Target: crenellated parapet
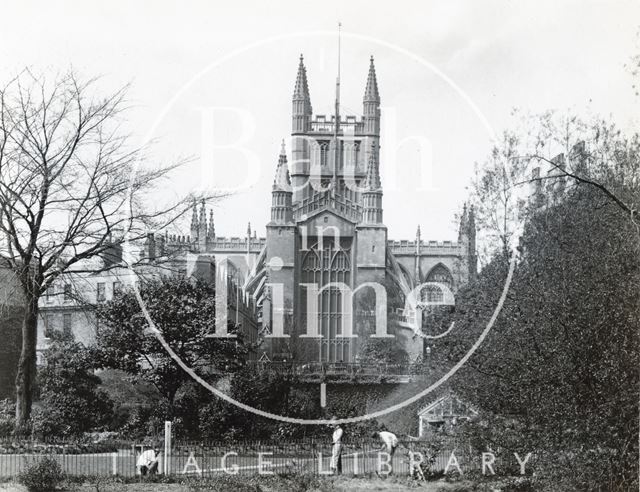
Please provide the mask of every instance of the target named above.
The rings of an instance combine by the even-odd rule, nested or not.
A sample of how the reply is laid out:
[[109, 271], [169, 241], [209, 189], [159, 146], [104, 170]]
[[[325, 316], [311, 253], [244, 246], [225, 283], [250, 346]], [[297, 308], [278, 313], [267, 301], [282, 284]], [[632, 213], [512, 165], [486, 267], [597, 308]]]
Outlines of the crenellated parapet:
[[387, 243], [389, 248], [394, 255], [415, 255], [418, 246], [421, 255], [432, 255], [436, 256], [447, 255], [459, 255], [463, 253], [464, 249], [463, 245], [455, 241], [427, 241], [423, 240], [419, 241], [413, 240], [389, 240]]
[[570, 173], [585, 178], [589, 177], [589, 158], [585, 143], [582, 141], [575, 144], [566, 155], [561, 153], [550, 159], [544, 173], [540, 166], [536, 166], [531, 169], [529, 179], [529, 192], [528, 203], [530, 211], [543, 210], [549, 206], [563, 200], [566, 192], [575, 185], [575, 181], [568, 179]]
[[[331, 135], [334, 133], [335, 125], [335, 118], [334, 114], [329, 117], [323, 114], [318, 114], [310, 120], [310, 131], [307, 133], [312, 133], [322, 135]], [[365, 128], [365, 117], [363, 116], [359, 118], [355, 115], [348, 115], [341, 118], [339, 135], [363, 135]]]
[[198, 244], [191, 241], [190, 236], [168, 235], [166, 241], [164, 235], [154, 235], [156, 248], [158, 249], [159, 244], [163, 243], [165, 248], [169, 250], [182, 249], [186, 251], [205, 253], [214, 253], [219, 251], [244, 253], [248, 250], [252, 253], [259, 253], [266, 244], [266, 238], [250, 237], [252, 238], [232, 237], [223, 237], [207, 238], [204, 251], [200, 249]]
[[243, 253], [247, 252], [259, 254], [266, 244], [266, 238], [250, 237], [252, 238], [230, 237], [217, 237], [207, 242], [207, 252], [213, 253], [220, 252], [238, 252]]

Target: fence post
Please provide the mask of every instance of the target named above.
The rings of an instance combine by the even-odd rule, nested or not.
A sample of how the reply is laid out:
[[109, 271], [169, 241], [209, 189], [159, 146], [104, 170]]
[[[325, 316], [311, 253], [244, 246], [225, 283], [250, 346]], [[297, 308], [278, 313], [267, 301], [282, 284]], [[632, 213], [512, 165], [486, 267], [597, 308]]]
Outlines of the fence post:
[[117, 451], [112, 453], [112, 473], [113, 475], [117, 475], [117, 463], [118, 453]]
[[170, 474], [171, 468], [170, 464], [171, 454], [171, 429], [172, 421], [165, 421], [164, 438], [164, 450], [163, 473], [166, 475]]

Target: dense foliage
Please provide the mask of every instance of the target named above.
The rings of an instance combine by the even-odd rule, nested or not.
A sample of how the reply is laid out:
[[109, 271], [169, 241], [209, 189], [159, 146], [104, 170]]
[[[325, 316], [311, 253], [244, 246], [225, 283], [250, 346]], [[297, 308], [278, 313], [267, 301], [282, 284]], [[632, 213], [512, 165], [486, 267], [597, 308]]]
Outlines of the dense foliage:
[[54, 333], [47, 352], [46, 364], [39, 372], [40, 401], [32, 416], [32, 427], [34, 434], [41, 436], [76, 436], [88, 431], [103, 428], [110, 424], [113, 412], [113, 404], [107, 394], [99, 388], [101, 380], [93, 371], [93, 361], [90, 353], [85, 347], [62, 335]]
[[[497, 322], [479, 350], [457, 375], [453, 386], [465, 399], [478, 405], [484, 415], [484, 421], [468, 428], [480, 448], [537, 453], [541, 474], [565, 490], [578, 489], [627, 490], [637, 487], [640, 342], [640, 254], [637, 225], [625, 209], [597, 186], [578, 181], [557, 200], [536, 204], [529, 209], [524, 233], [521, 239], [514, 278]], [[466, 352], [490, 318], [500, 296], [511, 258], [500, 248], [475, 283], [460, 293], [456, 310], [456, 337], [436, 342], [434, 352], [444, 367], [448, 367]], [[594, 175], [629, 204], [638, 200], [637, 160], [637, 138], [620, 156], [628, 161], [611, 175], [605, 167]]]
[[[140, 292], [144, 305], [161, 337], [157, 336], [149, 327], [133, 291], [126, 291], [97, 308], [100, 330], [95, 355], [96, 364], [101, 367], [121, 370], [140, 381], [153, 384], [164, 400], [165, 417], [172, 417], [176, 396], [183, 385], [192, 381], [191, 376], [176, 363], [162, 344], [161, 339], [173, 350], [178, 357], [200, 377], [215, 382], [238, 370], [248, 349], [242, 342], [241, 334], [236, 332], [237, 338], [216, 338], [206, 336], [214, 333], [216, 324], [215, 307], [215, 294], [213, 286], [195, 279], [179, 278], [165, 278], [146, 282], [141, 287]], [[232, 326], [228, 331], [235, 333]]]

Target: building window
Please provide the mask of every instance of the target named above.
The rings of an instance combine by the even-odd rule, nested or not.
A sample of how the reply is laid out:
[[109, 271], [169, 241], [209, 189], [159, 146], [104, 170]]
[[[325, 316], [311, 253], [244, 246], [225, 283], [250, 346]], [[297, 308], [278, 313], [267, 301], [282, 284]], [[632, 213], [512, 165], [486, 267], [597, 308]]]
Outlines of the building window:
[[65, 335], [71, 335], [72, 333], [72, 315], [69, 313], [65, 313], [63, 316], [63, 331]]
[[46, 301], [48, 302], [52, 302], [53, 298], [55, 295], [55, 287], [52, 283], [46, 290]]
[[71, 300], [72, 298], [72, 288], [71, 284], [65, 284], [64, 287], [64, 300], [67, 301]]
[[104, 302], [106, 299], [106, 294], [105, 283], [103, 282], [98, 282], [97, 285], [97, 302]]
[[429, 273], [426, 279], [426, 282], [435, 283], [427, 286], [422, 292], [422, 296], [423, 300], [432, 303], [440, 303], [444, 302], [445, 295], [445, 291], [443, 291], [443, 286], [450, 290], [453, 288], [453, 279], [451, 274], [447, 268], [441, 264], [437, 264]]
[[327, 142], [321, 142], [320, 145], [320, 166], [325, 168], [328, 164], [328, 157], [329, 143]]
[[46, 314], [44, 317], [44, 337], [46, 338], [50, 338], [54, 328], [53, 319], [53, 315], [51, 314]]
[[120, 293], [122, 289], [122, 285], [120, 281], [115, 281], [112, 286], [113, 290], [113, 294], [114, 296]]
[[[343, 317], [348, 317], [351, 322], [351, 308], [348, 313], [342, 311], [342, 295], [349, 295], [340, 289], [338, 284], [344, 284], [349, 287], [351, 279], [351, 267], [350, 262], [351, 242], [350, 238], [343, 238], [339, 244], [335, 238], [324, 238], [321, 250], [318, 243], [314, 241], [302, 260], [302, 283], [315, 284], [320, 288], [327, 286], [318, 297], [318, 329], [323, 337], [319, 342], [319, 360], [327, 362], [348, 362], [352, 360], [354, 355], [350, 339], [340, 337], [343, 326]], [[306, 324], [307, 310], [307, 289], [303, 289], [301, 296], [302, 320]]]

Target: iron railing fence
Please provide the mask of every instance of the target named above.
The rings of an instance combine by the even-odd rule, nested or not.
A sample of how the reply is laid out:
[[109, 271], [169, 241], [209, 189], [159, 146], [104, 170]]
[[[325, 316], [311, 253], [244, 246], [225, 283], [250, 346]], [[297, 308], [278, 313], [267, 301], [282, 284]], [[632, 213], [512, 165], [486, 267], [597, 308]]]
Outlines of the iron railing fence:
[[[140, 453], [152, 446], [160, 448], [158, 470], [178, 475], [213, 476], [220, 474], [300, 473], [329, 474], [332, 445], [330, 441], [310, 438], [292, 441], [244, 441], [227, 442], [174, 440], [166, 463], [160, 440], [154, 442], [110, 441], [96, 443], [65, 441], [37, 441], [0, 439], [0, 478], [14, 477], [32, 463], [47, 455], [59, 462], [65, 474], [72, 475], [105, 476], [114, 475], [131, 477], [139, 474], [136, 465]], [[468, 443], [450, 441], [433, 456], [429, 456], [429, 446], [427, 441], [402, 441], [391, 461], [394, 474], [409, 474], [412, 454], [414, 461], [419, 461], [421, 452], [425, 462], [432, 458], [429, 468], [434, 472], [444, 470], [453, 452], [462, 471], [477, 469], [481, 466], [480, 455], [471, 448]], [[364, 440], [345, 440], [342, 451], [342, 473], [364, 475], [386, 470], [387, 455], [379, 454], [381, 443]]]
[[415, 373], [414, 368], [415, 364], [372, 363], [354, 362], [305, 362], [305, 363], [285, 361], [252, 361], [248, 363], [258, 371], [268, 371], [299, 376], [314, 375], [335, 376], [333, 375], [356, 376], [373, 376], [377, 377], [392, 376], [409, 376]]

